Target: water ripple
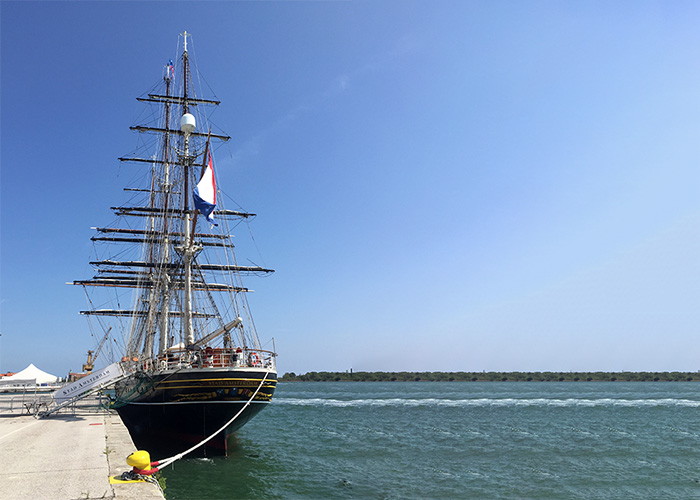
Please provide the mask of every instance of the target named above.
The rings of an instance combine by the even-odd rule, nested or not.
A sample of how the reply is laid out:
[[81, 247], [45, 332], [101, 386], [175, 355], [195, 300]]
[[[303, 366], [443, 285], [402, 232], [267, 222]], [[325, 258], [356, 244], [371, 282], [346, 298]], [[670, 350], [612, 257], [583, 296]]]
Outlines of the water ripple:
[[572, 398], [562, 399], [537, 398], [531, 399], [505, 398], [446, 399], [434, 398], [415, 399], [407, 398], [371, 399], [354, 399], [348, 400], [316, 398], [278, 398], [272, 402], [279, 405], [310, 406], [352, 407], [379, 406], [404, 406], [408, 407], [425, 406], [464, 407], [486, 407], [490, 406], [499, 407], [527, 406], [544, 407], [684, 407], [700, 407], [700, 401], [687, 399], [674, 399], [670, 398], [654, 399], [619, 399], [611, 398], [589, 399]]

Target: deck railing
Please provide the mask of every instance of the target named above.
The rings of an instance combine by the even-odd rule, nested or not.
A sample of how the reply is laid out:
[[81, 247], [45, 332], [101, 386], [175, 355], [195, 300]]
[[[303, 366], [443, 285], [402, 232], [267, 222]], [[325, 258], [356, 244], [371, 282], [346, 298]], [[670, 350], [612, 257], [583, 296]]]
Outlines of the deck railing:
[[181, 348], [169, 349], [165, 355], [161, 355], [154, 359], [140, 360], [136, 358], [121, 360], [133, 368], [143, 368], [147, 370], [166, 370], [186, 368], [247, 368], [245, 367], [275, 369], [275, 352], [259, 349], [246, 349], [240, 348], [217, 348], [187, 349]]

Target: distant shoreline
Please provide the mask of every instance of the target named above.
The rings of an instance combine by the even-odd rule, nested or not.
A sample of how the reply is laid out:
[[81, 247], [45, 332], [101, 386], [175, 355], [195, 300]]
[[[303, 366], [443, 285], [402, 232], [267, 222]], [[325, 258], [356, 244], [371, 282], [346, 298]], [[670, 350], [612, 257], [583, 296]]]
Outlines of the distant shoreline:
[[676, 382], [700, 381], [700, 372], [310, 372], [298, 375], [290, 371], [279, 378], [279, 382], [293, 382], [373, 381], [397, 382], [414, 381], [468, 382], [502, 382], [506, 381], [519, 382]]

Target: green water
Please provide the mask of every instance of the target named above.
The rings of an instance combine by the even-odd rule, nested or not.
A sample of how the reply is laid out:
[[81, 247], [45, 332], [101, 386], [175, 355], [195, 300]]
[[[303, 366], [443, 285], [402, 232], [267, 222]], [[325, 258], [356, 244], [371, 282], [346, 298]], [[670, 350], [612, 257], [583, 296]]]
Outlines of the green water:
[[279, 383], [273, 403], [240, 431], [228, 458], [182, 460], [165, 470], [167, 499], [530, 499], [700, 499], [700, 383], [538, 383], [398, 382], [378, 383]]

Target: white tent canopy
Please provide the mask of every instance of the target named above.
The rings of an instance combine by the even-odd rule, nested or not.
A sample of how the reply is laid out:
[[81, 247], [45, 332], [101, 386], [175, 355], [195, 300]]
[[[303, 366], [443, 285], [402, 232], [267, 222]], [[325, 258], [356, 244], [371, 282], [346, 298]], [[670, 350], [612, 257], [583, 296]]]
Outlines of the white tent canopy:
[[58, 377], [45, 372], [39, 369], [31, 363], [27, 368], [9, 377], [2, 378], [3, 381], [20, 380], [29, 380], [36, 379], [36, 384], [54, 383], [58, 381]]

